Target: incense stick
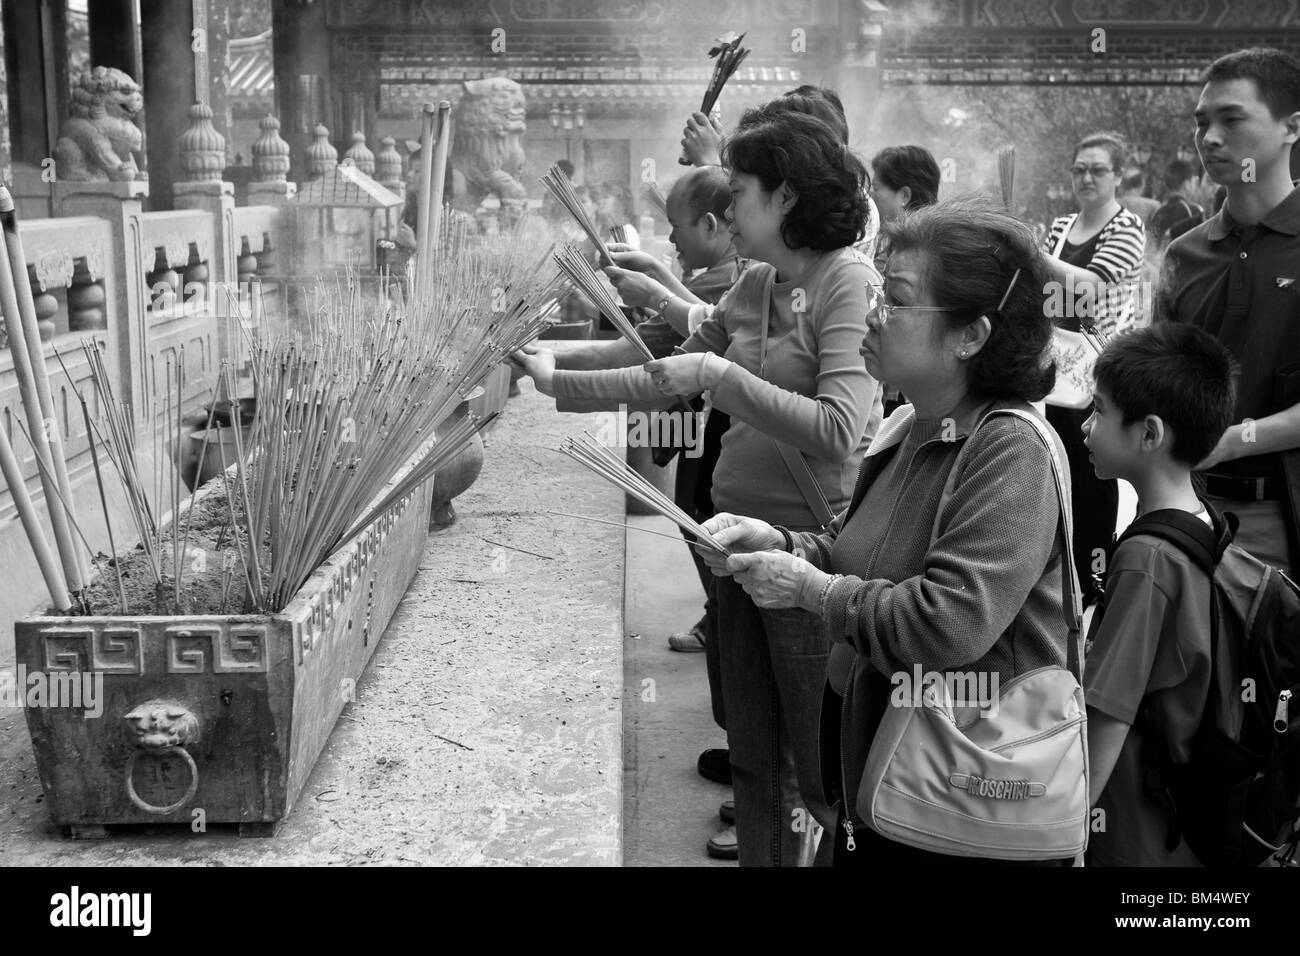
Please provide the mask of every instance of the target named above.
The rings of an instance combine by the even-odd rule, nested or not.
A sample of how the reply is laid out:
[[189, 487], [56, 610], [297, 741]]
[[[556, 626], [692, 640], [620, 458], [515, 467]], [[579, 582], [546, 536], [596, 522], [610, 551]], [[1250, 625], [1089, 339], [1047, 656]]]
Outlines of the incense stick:
[[651, 181], [646, 188], [646, 194], [649, 201], [654, 208], [666, 219], [668, 214], [666, 197], [658, 186], [657, 182]]
[[[742, 48], [740, 44], [746, 34], [736, 35], [733, 31], [717, 39], [708, 54], [714, 61], [713, 71], [703, 97], [700, 110], [706, 117], [711, 114], [724, 86], [750, 52], [749, 48]], [[690, 160], [683, 154], [678, 161], [680, 165], [690, 165]]]
[[566, 438], [560, 447], [560, 451], [620, 488], [697, 538], [706, 547], [720, 554], [729, 555], [730, 551], [716, 542], [708, 532], [669, 498], [588, 433], [584, 433], [581, 438]]
[[998, 150], [997, 156], [1002, 203], [1008, 210], [1012, 209], [1016, 154], [1015, 145], [1005, 145]]
[[607, 264], [615, 264], [607, 247], [577, 196], [571, 181], [556, 164], [539, 180], [563, 207], [568, 211], [595, 247], [601, 260]]
[[671, 535], [623, 522], [617, 522], [585, 515], [572, 514], [548, 510], [546, 513], [553, 515], [568, 517], [580, 520], [593, 522], [621, 528], [627, 530], [656, 535], [674, 541], [689, 545], [680, 535]]
[[649, 362], [656, 356], [642, 339], [590, 264], [574, 246], [567, 245], [553, 257], [561, 271], [574, 285]]

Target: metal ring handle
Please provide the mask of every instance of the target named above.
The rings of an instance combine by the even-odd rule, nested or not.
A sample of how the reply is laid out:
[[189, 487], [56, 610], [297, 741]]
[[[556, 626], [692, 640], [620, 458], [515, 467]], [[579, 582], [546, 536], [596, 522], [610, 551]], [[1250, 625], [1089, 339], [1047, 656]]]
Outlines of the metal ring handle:
[[[184, 748], [173, 746], [156, 750], [144, 751], [140, 749], [133, 750], [126, 766], [125, 777], [127, 794], [134, 805], [145, 812], [159, 815], [171, 813], [181, 808], [193, 798], [197, 791], [199, 773], [194, 759]], [[133, 773], [137, 760], [141, 754], [147, 752], [152, 756], [159, 756], [169, 753], [179, 753], [187, 763], [191, 774], [191, 782], [184, 796], [172, 804], [161, 807], [147, 803], [138, 794], [133, 783]]]

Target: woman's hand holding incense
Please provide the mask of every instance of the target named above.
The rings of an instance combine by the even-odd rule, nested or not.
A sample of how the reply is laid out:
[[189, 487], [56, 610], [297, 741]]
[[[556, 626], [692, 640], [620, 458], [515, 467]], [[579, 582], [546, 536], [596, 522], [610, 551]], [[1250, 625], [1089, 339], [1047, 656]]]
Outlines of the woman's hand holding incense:
[[703, 113], [695, 112], [687, 121], [681, 142], [684, 155], [693, 166], [721, 165], [720, 148], [723, 130], [720, 122], [712, 117], [706, 117]]
[[674, 355], [646, 362], [642, 369], [652, 377], [662, 395], [692, 396], [716, 386], [731, 363], [708, 352]]
[[645, 306], [653, 307], [671, 294], [667, 288], [651, 276], [615, 265], [606, 266], [603, 270], [625, 304], [632, 307]]
[[726, 567], [759, 608], [778, 608], [801, 607], [807, 610], [819, 611], [818, 601], [822, 587], [829, 576], [802, 558], [782, 551], [761, 551], [732, 555], [726, 561]]
[[[722, 545], [734, 554], [783, 548], [784, 536], [768, 523], [758, 519], [739, 516], [728, 513], [720, 513], [701, 525], [718, 544]], [[728, 557], [697, 544], [696, 550], [716, 576], [730, 576], [732, 572], [727, 566]]]
[[554, 397], [553, 378], [556, 366], [555, 356], [552, 351], [531, 346], [526, 347], [511, 356], [512, 361], [521, 366], [532, 379], [537, 390], [547, 396]]

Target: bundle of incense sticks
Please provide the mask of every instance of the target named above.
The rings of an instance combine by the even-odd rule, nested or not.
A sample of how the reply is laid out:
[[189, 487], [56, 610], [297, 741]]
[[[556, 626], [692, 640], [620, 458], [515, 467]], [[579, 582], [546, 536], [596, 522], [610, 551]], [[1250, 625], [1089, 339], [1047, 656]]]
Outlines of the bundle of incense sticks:
[[[733, 31], [716, 39], [716, 45], [710, 49], [708, 55], [715, 60], [712, 75], [703, 97], [700, 112], [707, 116], [711, 114], [718, 99], [725, 85], [751, 51], [740, 46], [745, 34], [738, 35]], [[681, 165], [690, 165], [689, 161], [684, 155], [678, 159]]]
[[[427, 274], [427, 284], [408, 302], [366, 298], [339, 287], [319, 290], [323, 304], [298, 329], [252, 343], [252, 365], [258, 400], [246, 456], [235, 433], [238, 462], [226, 485], [246, 587], [247, 610], [282, 610], [314, 570], [457, 453], [486, 422], [467, 416], [453, 424], [444, 424], [464, 398], [500, 361], [540, 331], [548, 304], [557, 296], [561, 282], [547, 256], [537, 257], [534, 239], [515, 233], [494, 237], [473, 236], [446, 220], [434, 248], [439, 267]], [[400, 465], [412, 464], [399, 486], [384, 492]], [[228, 394], [235, 394], [229, 366], [223, 369]]]
[[577, 196], [571, 181], [557, 165], [553, 165], [548, 172], [540, 180], [557, 201], [568, 211], [595, 247], [603, 263], [612, 265], [613, 261], [607, 247]]
[[595, 270], [578, 249], [569, 243], [554, 255], [554, 260], [562, 272], [572, 283], [648, 361], [656, 357], [641, 338]]
[[560, 451], [635, 498], [657, 513], [667, 518], [692, 535], [706, 547], [722, 555], [729, 555], [731, 551], [716, 542], [704, 528], [624, 461], [585, 431], [580, 438], [568, 437], [562, 443]]
[[611, 236], [614, 242], [625, 245], [628, 244], [628, 239], [626, 226], [622, 224], [616, 224], [611, 227]]
[[661, 191], [656, 182], [650, 182], [646, 188], [646, 194], [649, 201], [654, 208], [665, 218], [667, 218], [667, 202], [665, 194]]
[[1016, 156], [1015, 145], [1008, 145], [1000, 148], [997, 154], [998, 166], [1002, 203], [1009, 211], [1012, 207]]
[[28, 426], [25, 430], [33, 448], [57, 552], [63, 573], [61, 578], [53, 564], [46, 561], [50, 554], [43, 535], [36, 536], [31, 529], [38, 526], [34, 510], [26, 512], [31, 500], [11, 475], [22, 474], [12, 448], [0, 451], [6, 478], [56, 609], [68, 611], [74, 602], [84, 611], [84, 588], [90, 577], [86, 553], [75, 544], [73, 533], [76, 519], [60, 429], [45, 424], [57, 422], [56, 408], [50, 387], [21, 238], [17, 230], [16, 205], [7, 189], [0, 185], [0, 313], [4, 319], [20, 395]]

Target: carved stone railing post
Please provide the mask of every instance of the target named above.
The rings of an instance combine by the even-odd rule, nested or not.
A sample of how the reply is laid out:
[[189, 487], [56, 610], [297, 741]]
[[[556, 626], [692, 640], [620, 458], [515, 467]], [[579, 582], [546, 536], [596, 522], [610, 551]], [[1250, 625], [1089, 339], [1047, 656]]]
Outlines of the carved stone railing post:
[[329, 131], [323, 124], [319, 124], [315, 127], [313, 141], [307, 149], [307, 173], [309, 179], [317, 179], [323, 176], [338, 163], [338, 153], [329, 140]]
[[113, 303], [112, 313], [120, 325], [112, 340], [117, 348], [116, 363], [121, 372], [119, 380], [120, 398], [129, 404], [138, 423], [148, 422], [150, 413], [145, 397], [145, 363], [140, 360], [148, 348], [146, 275], [154, 262], [152, 249], [146, 262], [143, 235], [143, 200], [149, 196], [148, 181], [96, 182], [66, 182], [59, 180], [51, 185], [55, 217], [92, 216], [108, 221], [112, 240], [111, 258], [105, 267], [113, 271], [113, 281], [107, 284]]
[[376, 164], [375, 178], [384, 186], [396, 194], [405, 198], [405, 185], [402, 174], [402, 158], [396, 147], [396, 143], [394, 137], [384, 137], [381, 141], [381, 151], [375, 156]]
[[344, 160], [350, 160], [361, 171], [372, 177], [374, 176], [376, 167], [376, 157], [366, 144], [364, 134], [360, 132], [354, 132], [350, 146], [344, 155]]
[[248, 195], [248, 205], [278, 205], [296, 196], [297, 184], [285, 181], [290, 168], [290, 145], [279, 135], [280, 121], [269, 114], [258, 123], [262, 133], [252, 146], [254, 177], [249, 186]]
[[[202, 210], [211, 213], [213, 226], [212, 258], [203, 282], [221, 283], [231, 290], [235, 289], [237, 251], [233, 220], [234, 202], [234, 185], [221, 179], [225, 158], [225, 140], [212, 124], [212, 110], [207, 106], [197, 102], [189, 110], [190, 126], [181, 137], [179, 145], [182, 168], [189, 177], [189, 181], [176, 183], [174, 187], [174, 204], [177, 209]], [[218, 321], [218, 349], [221, 357], [228, 357], [233, 343], [226, 341], [230, 323]], [[208, 288], [200, 301], [215, 302], [221, 309], [229, 297]], [[190, 271], [186, 269], [186, 281], [190, 281]], [[179, 264], [182, 269], [188, 264]]]

